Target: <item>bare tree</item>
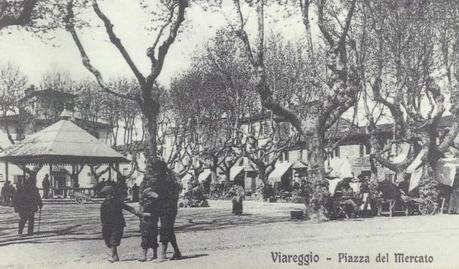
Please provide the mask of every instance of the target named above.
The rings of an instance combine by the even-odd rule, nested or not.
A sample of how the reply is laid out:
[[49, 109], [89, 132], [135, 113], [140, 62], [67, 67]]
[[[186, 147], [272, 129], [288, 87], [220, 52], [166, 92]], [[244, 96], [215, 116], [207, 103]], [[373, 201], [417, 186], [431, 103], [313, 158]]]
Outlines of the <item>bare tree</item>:
[[26, 75], [22, 73], [18, 67], [10, 63], [8, 63], [0, 68], [0, 109], [2, 114], [2, 118], [1, 122], [2, 126], [6, 131], [7, 136], [10, 142], [14, 145], [15, 141], [11, 133], [8, 116], [14, 115], [18, 116], [19, 112], [19, 99], [22, 98], [28, 82]]
[[[457, 121], [459, 114], [457, 106], [459, 91], [458, 87], [452, 85], [451, 66], [451, 56], [457, 53], [457, 49], [453, 54], [448, 52], [453, 46], [450, 40], [439, 38], [441, 43], [437, 43], [436, 32], [444, 33], [445, 23], [438, 23], [438, 18], [435, 12], [436, 5], [418, 1], [404, 4], [400, 2], [387, 0], [369, 3], [368, 7], [373, 21], [373, 34], [376, 46], [374, 52], [374, 72], [368, 74], [375, 77], [371, 93], [374, 101], [383, 105], [389, 112], [394, 122], [393, 137], [388, 141], [381, 141], [380, 132], [373, 115], [366, 105], [366, 110], [369, 121], [368, 128], [371, 136], [372, 156], [385, 167], [397, 172], [402, 172], [412, 163], [415, 158], [420, 158], [423, 164], [429, 164], [434, 170], [438, 159], [442, 157], [452, 144], [457, 135], [459, 128]], [[451, 95], [451, 106], [450, 111], [453, 117], [453, 124], [446, 133], [440, 129], [439, 125], [446, 110], [445, 94]], [[390, 159], [393, 149], [404, 144], [409, 146], [409, 151], [406, 158], [400, 162], [396, 162]], [[443, 77], [435, 78], [446, 69], [447, 90], [441, 88], [438, 81]], [[444, 10], [446, 15], [450, 11], [457, 12], [457, 5], [451, 5], [449, 11]], [[456, 27], [455, 42], [459, 42], [459, 35]], [[435, 59], [442, 59], [440, 65]]]
[[[325, 84], [318, 81], [313, 82], [317, 90], [324, 93], [320, 100], [322, 106], [314, 122], [313, 139], [314, 162], [318, 169], [318, 176], [322, 179], [325, 175], [324, 163], [325, 155], [324, 149], [328, 147], [324, 137], [329, 128], [333, 126], [344, 113], [356, 104], [361, 84], [354, 57], [350, 57], [348, 48], [356, 48], [348, 43], [352, 19], [356, 8], [356, 0], [351, 1], [341, 6], [337, 3], [324, 0], [319, 0], [317, 4], [318, 16], [318, 25], [326, 46], [325, 60], [327, 71]], [[255, 81], [255, 88], [259, 95], [263, 106], [270, 110], [283, 120], [292, 124], [299, 134], [305, 138], [310, 136], [297, 112], [284, 106], [278, 99], [269, 83], [265, 57], [265, 12], [266, 0], [250, 1], [255, 7], [257, 16], [257, 34], [254, 43], [250, 41], [246, 28], [247, 19], [244, 17], [243, 6], [239, 0], [234, 0], [237, 16], [238, 26], [233, 27], [239, 38], [244, 44], [246, 55], [253, 68], [252, 75]], [[310, 31], [309, 18], [309, 1], [299, 1], [306, 31]], [[337, 13], [327, 7], [340, 7], [342, 16], [333, 16]], [[309, 47], [308, 51], [312, 54], [313, 48]], [[308, 46], [312, 47], [312, 42], [308, 42]], [[326, 18], [328, 14], [332, 19]], [[344, 17], [344, 21], [339, 19]]]
[[136, 102], [142, 113], [145, 133], [145, 154], [147, 162], [147, 173], [151, 173], [151, 163], [157, 159], [157, 121], [160, 110], [159, 95], [155, 86], [156, 81], [162, 70], [168, 52], [171, 46], [175, 41], [182, 25], [185, 20], [185, 12], [189, 5], [189, 1], [185, 0], [167, 1], [161, 2], [164, 11], [161, 15], [163, 24], [160, 27], [155, 38], [148, 49], [146, 55], [150, 62], [150, 71], [148, 75], [144, 76], [137, 67], [121, 40], [115, 32], [113, 23], [101, 8], [97, 0], [91, 0], [92, 9], [103, 24], [105, 28], [110, 41], [117, 49], [137, 80], [139, 91], [135, 93], [124, 92], [120, 93], [113, 91], [108, 84], [104, 81], [100, 72], [92, 64], [84, 46], [80, 39], [75, 26], [76, 20], [74, 9], [77, 3], [72, 0], [68, 0], [66, 7], [66, 15], [64, 20], [67, 30], [71, 35], [81, 55], [83, 65], [93, 74], [102, 90], [110, 94]]
[[[274, 171], [276, 163], [283, 153], [296, 142], [297, 136], [289, 131], [285, 132], [285, 128], [290, 129], [290, 126], [286, 126], [281, 123], [276, 123], [272, 117], [265, 123], [269, 123], [269, 125], [264, 125], [264, 128], [259, 128], [257, 132], [244, 133], [240, 132], [240, 137], [238, 145], [237, 143], [239, 153], [241, 157], [245, 157], [256, 166], [259, 178], [263, 183], [264, 187], [268, 186], [268, 178], [272, 171]], [[284, 128], [283, 132], [279, 131]]]

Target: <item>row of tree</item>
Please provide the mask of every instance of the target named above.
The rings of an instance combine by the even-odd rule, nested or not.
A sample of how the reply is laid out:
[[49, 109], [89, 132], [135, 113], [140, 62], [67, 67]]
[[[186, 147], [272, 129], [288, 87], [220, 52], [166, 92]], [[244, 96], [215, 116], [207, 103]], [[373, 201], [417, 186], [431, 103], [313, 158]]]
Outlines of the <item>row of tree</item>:
[[[424, 163], [435, 169], [437, 160], [452, 146], [459, 130], [459, 21], [459, 4], [453, 0], [434, 1], [430, 0], [352, 0], [348, 1], [334, 0], [233, 0], [227, 23], [195, 58], [191, 67], [172, 82], [167, 92], [157, 82], [170, 48], [181, 31], [186, 31], [186, 11], [193, 5], [212, 7], [211, 11], [228, 10], [222, 1], [163, 0], [152, 3], [138, 1], [152, 21], [145, 27], [155, 35], [145, 55], [150, 64], [149, 73], [142, 74], [115, 30], [114, 25], [97, 0], [75, 0], [59, 1], [45, 0], [25, 1], [0, 1], [0, 32], [4, 27], [18, 26], [37, 31], [62, 27], [70, 34], [82, 59], [82, 63], [97, 81], [99, 92], [112, 95], [129, 101], [128, 111], [122, 113], [140, 115], [143, 124], [147, 175], [151, 173], [150, 165], [158, 156], [167, 133], [172, 134], [174, 146], [167, 157], [171, 164], [186, 156], [200, 159], [212, 167], [223, 167], [242, 156], [249, 158], [258, 166], [271, 167], [282, 150], [293, 141], [310, 141], [310, 163], [314, 164], [318, 178], [325, 177], [324, 161], [327, 155], [344, 140], [335, 138], [334, 128], [345, 115], [353, 110], [354, 119], [364, 115], [372, 151], [371, 157], [381, 165], [398, 172], [404, 171], [416, 157], [420, 157]], [[93, 65], [79, 34], [80, 27], [95, 27], [80, 14], [91, 12], [104, 27], [108, 38], [132, 72], [135, 81], [125, 88], [104, 80], [100, 71]], [[262, 111], [271, 111], [271, 130], [292, 128], [297, 136], [276, 136], [272, 130], [263, 143], [253, 133], [240, 129], [245, 119]], [[301, 18], [305, 33], [298, 38], [287, 42], [282, 35], [266, 34], [270, 18], [295, 17]], [[411, 148], [404, 162], [393, 162], [390, 153], [393, 146], [408, 144]], [[378, 124], [382, 119], [393, 122], [393, 137], [389, 142], [382, 139]], [[453, 124], [447, 128], [440, 129], [439, 124], [449, 106]], [[120, 122], [121, 116], [112, 121]]]

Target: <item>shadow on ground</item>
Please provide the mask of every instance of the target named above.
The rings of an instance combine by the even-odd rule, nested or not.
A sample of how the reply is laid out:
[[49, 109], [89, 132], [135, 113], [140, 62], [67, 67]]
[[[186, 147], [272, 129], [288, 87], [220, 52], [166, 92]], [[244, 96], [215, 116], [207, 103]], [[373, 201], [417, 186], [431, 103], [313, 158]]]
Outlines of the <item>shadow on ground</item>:
[[[37, 243], [50, 243], [76, 241], [97, 240], [101, 240], [101, 229], [99, 213], [99, 209], [100, 205], [67, 205], [63, 206], [51, 206], [43, 208], [40, 222], [40, 232], [30, 236], [18, 236], [17, 232], [18, 218], [17, 214], [13, 212], [11, 208], [0, 207], [0, 215], [2, 215], [0, 222], [0, 227], [4, 227], [0, 232], [0, 247], [14, 244]], [[176, 232], [180, 233], [197, 231], [218, 230], [225, 229], [237, 226], [242, 226], [281, 222], [286, 222], [288, 219], [285, 213], [272, 216], [268, 216], [265, 214], [244, 214], [240, 216], [235, 216], [231, 214], [231, 209], [214, 208], [211, 207], [207, 208], [197, 208], [180, 210], [176, 223]], [[124, 213], [127, 225], [126, 225], [123, 238], [139, 237], [139, 222], [138, 218], [128, 213]], [[35, 223], [35, 231], [37, 231], [38, 221], [38, 214], [36, 214]]]

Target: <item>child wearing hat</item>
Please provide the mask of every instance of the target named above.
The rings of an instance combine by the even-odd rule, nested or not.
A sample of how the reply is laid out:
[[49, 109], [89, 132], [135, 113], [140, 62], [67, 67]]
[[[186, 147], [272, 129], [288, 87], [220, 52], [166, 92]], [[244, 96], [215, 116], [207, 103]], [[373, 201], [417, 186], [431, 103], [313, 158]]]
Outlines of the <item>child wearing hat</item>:
[[101, 206], [100, 213], [102, 228], [102, 232], [103, 238], [107, 247], [111, 249], [111, 258], [108, 260], [111, 262], [116, 262], [120, 260], [118, 255], [117, 248], [120, 244], [123, 233], [124, 228], [126, 224], [125, 221], [122, 210], [126, 210], [134, 214], [139, 217], [143, 217], [142, 213], [129, 206], [124, 203], [119, 195], [116, 195], [116, 188], [113, 186], [105, 186], [100, 193], [106, 197]]

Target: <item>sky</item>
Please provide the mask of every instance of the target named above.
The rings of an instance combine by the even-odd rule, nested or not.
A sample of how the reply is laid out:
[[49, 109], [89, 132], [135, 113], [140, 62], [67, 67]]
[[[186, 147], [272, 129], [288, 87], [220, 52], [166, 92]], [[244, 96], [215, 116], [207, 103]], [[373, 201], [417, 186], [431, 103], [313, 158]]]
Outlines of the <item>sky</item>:
[[[11, 62], [19, 66], [24, 73], [28, 76], [31, 83], [37, 84], [44, 73], [57, 71], [64, 72], [69, 72], [70, 76], [76, 80], [90, 76], [89, 72], [83, 67], [78, 51], [69, 33], [63, 30], [58, 30], [41, 38], [31, 33], [12, 29], [4, 29], [0, 35], [0, 63]], [[193, 52], [199, 51], [206, 42], [214, 36], [216, 30], [226, 25], [228, 20], [232, 15], [232, 5], [230, 1], [224, 5], [222, 10], [215, 12], [205, 12], [200, 6], [194, 5], [189, 8], [186, 15], [187, 23], [184, 32], [180, 33], [178, 39], [172, 46], [167, 56], [163, 71], [158, 79], [163, 84], [167, 86], [172, 78], [186, 69], [189, 65]], [[114, 29], [142, 73], [147, 74], [150, 66], [149, 59], [145, 56], [147, 48], [152, 44], [154, 37], [152, 32], [145, 30], [145, 26], [151, 25], [150, 18], [135, 1], [117, 0], [101, 1], [100, 7], [111, 20], [115, 27]], [[109, 41], [103, 27], [99, 26], [95, 28], [77, 30], [93, 65], [99, 69], [105, 79], [120, 76], [133, 76], [117, 50]], [[276, 21], [276, 27], [280, 27], [286, 36], [295, 37], [303, 31], [299, 18]], [[248, 29], [254, 28], [255, 24], [249, 24]], [[89, 14], [82, 14], [90, 19]], [[49, 36], [54, 39], [48, 40]]]
[[[29, 32], [11, 29], [4, 29], [0, 34], [0, 64], [11, 62], [19, 66], [29, 78], [30, 83], [38, 84], [42, 76], [48, 72], [68, 72], [73, 79], [78, 80], [84, 78], [94, 79], [90, 73], [83, 67], [79, 53], [69, 33], [63, 30], [58, 30], [41, 38]], [[187, 22], [183, 32], [179, 34], [178, 39], [171, 47], [166, 59], [164, 67], [158, 79], [160, 83], [167, 86], [173, 77], [178, 75], [189, 67], [193, 53], [202, 49], [203, 45], [214, 36], [216, 30], [225, 26], [234, 14], [233, 5], [230, 0], [224, 0], [224, 5], [221, 10], [214, 12], [205, 12], [200, 6], [194, 5], [188, 8], [186, 15]], [[150, 66], [149, 59], [145, 56], [146, 50], [152, 43], [154, 39], [154, 33], [145, 29], [145, 26], [151, 25], [150, 16], [141, 9], [137, 1], [116, 0], [100, 1], [100, 8], [111, 20], [114, 25], [114, 29], [142, 73], [147, 74]], [[109, 42], [103, 26], [86, 29], [78, 29], [79, 34], [93, 65], [100, 70], [104, 79], [120, 76], [132, 77], [132, 73], [120, 55], [117, 49]], [[304, 27], [298, 14], [286, 16], [269, 8], [265, 33], [280, 32], [287, 39], [301, 39], [304, 34]], [[246, 27], [253, 38], [256, 27], [253, 10], [245, 16], [251, 18]], [[318, 34], [314, 17], [312, 13], [312, 30], [314, 36]], [[82, 16], [99, 21], [91, 12]], [[344, 116], [352, 119], [352, 111], [348, 111]], [[363, 111], [363, 107], [359, 105], [359, 114]], [[365, 117], [360, 116], [360, 125]], [[53, 39], [48, 40], [52, 35]]]
[[[45, 35], [38, 35], [22, 30], [7, 28], [0, 31], [0, 65], [10, 62], [18, 66], [29, 77], [29, 83], [38, 85], [43, 75], [49, 72], [67, 72], [73, 80], [88, 79], [95, 79], [82, 65], [80, 55], [69, 33], [64, 30], [57, 30]], [[223, 8], [214, 12], [204, 11], [202, 7], [194, 5], [187, 9], [186, 16], [186, 26], [170, 49], [158, 81], [167, 87], [171, 80], [189, 67], [193, 54], [199, 51], [215, 34], [216, 30], [223, 27], [227, 27], [229, 20], [235, 15], [232, 1], [224, 0]], [[111, 0], [99, 2], [101, 10], [109, 17], [113, 24], [115, 33], [119, 36], [123, 44], [142, 73], [147, 76], [151, 64], [146, 56], [146, 50], [153, 42], [156, 32], [147, 31], [144, 27], [152, 25], [149, 15], [137, 4], [141, 1]], [[105, 29], [92, 11], [82, 14], [83, 18], [91, 20], [97, 27], [77, 29], [80, 38], [90, 58], [92, 64], [101, 71], [104, 80], [120, 76], [127, 77], [133, 77], [132, 72], [122, 58], [118, 51], [108, 39]], [[268, 9], [265, 33], [280, 32], [287, 39], [299, 39], [304, 33], [304, 28], [299, 15], [286, 17], [272, 9]], [[255, 13], [252, 9], [244, 15], [248, 20], [246, 27], [252, 38], [256, 28]], [[138, 133], [142, 133], [138, 124]], [[122, 141], [122, 133], [118, 140]]]

